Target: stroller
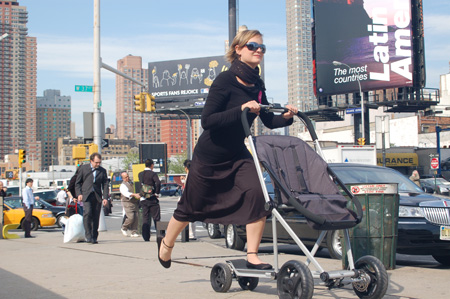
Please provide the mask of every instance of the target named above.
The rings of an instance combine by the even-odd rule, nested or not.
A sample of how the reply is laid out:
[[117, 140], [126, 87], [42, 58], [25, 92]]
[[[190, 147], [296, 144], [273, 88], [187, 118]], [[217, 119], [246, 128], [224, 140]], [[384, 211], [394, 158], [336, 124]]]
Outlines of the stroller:
[[[297, 115], [304, 123], [310, 132], [316, 151], [299, 138], [289, 136], [267, 135], [252, 137], [247, 119], [248, 108], [242, 112], [242, 122], [250, 147], [266, 202], [265, 206], [272, 211], [273, 250], [274, 254], [274, 268], [270, 270], [260, 270], [248, 269], [244, 259], [230, 260], [225, 263], [218, 263], [211, 269], [210, 282], [215, 292], [228, 292], [234, 277], [244, 291], [256, 289], [260, 278], [271, 278], [277, 280], [277, 291], [280, 298], [312, 298], [315, 280], [331, 289], [351, 284], [358, 298], [381, 298], [385, 295], [388, 285], [388, 275], [382, 262], [374, 256], [363, 256], [354, 263], [348, 230], [361, 222], [363, 213], [361, 204], [327, 165], [324, 160], [317, 136], [310, 120], [304, 113], [298, 111]], [[314, 256], [329, 230], [344, 230], [343, 240], [348, 261], [347, 270], [324, 270]], [[306, 219], [309, 226], [320, 231], [319, 237], [311, 251], [307, 248], [280, 214], [279, 210], [284, 212], [294, 211], [302, 214]], [[281, 224], [308, 259], [305, 263], [294, 260], [288, 261], [279, 269], [278, 264], [277, 221]], [[270, 175], [275, 191], [275, 200], [269, 197], [264, 181], [262, 168]], [[287, 111], [278, 104], [261, 105], [261, 108], [277, 113], [283, 113]], [[310, 264], [314, 265], [315, 271], [309, 269]], [[341, 193], [340, 189], [349, 197], [347, 198]]]

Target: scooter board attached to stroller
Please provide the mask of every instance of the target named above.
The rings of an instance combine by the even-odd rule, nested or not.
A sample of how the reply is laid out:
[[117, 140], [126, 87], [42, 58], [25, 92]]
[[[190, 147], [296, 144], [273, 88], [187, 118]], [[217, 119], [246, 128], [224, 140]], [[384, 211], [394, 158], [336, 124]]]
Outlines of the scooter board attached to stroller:
[[[272, 278], [277, 280], [277, 290], [280, 298], [312, 298], [314, 290], [314, 279], [329, 288], [339, 288], [351, 283], [357, 296], [361, 298], [381, 298], [385, 295], [388, 285], [388, 275], [382, 262], [374, 256], [363, 256], [354, 263], [348, 230], [361, 222], [363, 213], [361, 204], [327, 165], [324, 159], [316, 133], [310, 120], [302, 111], [296, 114], [304, 122], [311, 135], [316, 151], [300, 139], [291, 136], [267, 135], [252, 137], [247, 119], [248, 108], [242, 112], [242, 122], [250, 147], [267, 206], [272, 212], [272, 221], [274, 264], [272, 270], [259, 270], [247, 268], [245, 259], [233, 260], [217, 264], [212, 268], [210, 278], [213, 289], [218, 292], [227, 292], [231, 286], [232, 280], [237, 279], [242, 289], [253, 290], [258, 284], [260, 278]], [[333, 230], [342, 230], [344, 234], [343, 241], [345, 245], [348, 262], [348, 269], [328, 270], [323, 269], [314, 256], [327, 233]], [[307, 248], [284, 219], [278, 209], [294, 209], [305, 217], [309, 226], [322, 232], [311, 251]], [[300, 248], [307, 258], [306, 262], [291, 260], [278, 267], [277, 223], [281, 224], [290, 236]], [[278, 194], [275, 200], [269, 197], [264, 180], [262, 167], [267, 171]], [[260, 107], [276, 113], [285, 113], [287, 109], [275, 104]], [[348, 208], [349, 198], [355, 210]], [[314, 265], [315, 271], [309, 269], [310, 264]]]
[[252, 290], [256, 288], [259, 282], [259, 278], [266, 278], [273, 279], [276, 277], [276, 273], [274, 269], [266, 270], [251, 269], [246, 266], [246, 260], [242, 259], [232, 260], [226, 261], [226, 264], [222, 263], [216, 264], [212, 269], [210, 278], [213, 289], [217, 292], [227, 292], [231, 286], [232, 279], [236, 279], [243, 290]]

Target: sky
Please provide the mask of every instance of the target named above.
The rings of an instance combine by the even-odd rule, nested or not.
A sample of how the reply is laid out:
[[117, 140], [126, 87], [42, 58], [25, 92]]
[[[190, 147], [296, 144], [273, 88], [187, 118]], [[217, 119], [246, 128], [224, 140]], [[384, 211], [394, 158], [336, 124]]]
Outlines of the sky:
[[[228, 34], [228, 0], [169, 0], [165, 1], [147, 0], [101, 0], [100, 4], [101, 56], [103, 62], [117, 69], [117, 61], [128, 55], [141, 56], [144, 69], [151, 62], [223, 55]], [[83, 112], [93, 112], [93, 94], [86, 92], [75, 92], [75, 85], [93, 85], [93, 12], [94, 0], [18, 0], [19, 4], [28, 8], [28, 35], [37, 38], [37, 95], [42, 97], [44, 89], [61, 89], [61, 95], [72, 97], [72, 121], [76, 122], [76, 134], [81, 137], [83, 130]], [[284, 105], [287, 101], [287, 61], [285, 0], [238, 0], [238, 25], [246, 25], [250, 29], [258, 29], [263, 33], [267, 51], [265, 55], [265, 80], [267, 96]], [[427, 87], [439, 89], [439, 75], [449, 73], [450, 49], [450, 0], [423, 0], [425, 32], [425, 46]], [[115, 124], [115, 74], [102, 68], [101, 75], [101, 111], [105, 113], [105, 125]]]

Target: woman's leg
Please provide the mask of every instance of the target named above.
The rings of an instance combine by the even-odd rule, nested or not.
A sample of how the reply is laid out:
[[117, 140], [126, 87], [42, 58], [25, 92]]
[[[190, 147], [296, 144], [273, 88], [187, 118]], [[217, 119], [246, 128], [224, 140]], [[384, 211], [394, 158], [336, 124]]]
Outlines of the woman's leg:
[[[247, 253], [256, 253], [258, 252], [266, 220], [266, 216], [254, 222], [250, 223], [246, 225], [247, 245]], [[263, 263], [256, 254], [247, 254], [247, 261], [253, 264], [259, 264]]]
[[187, 226], [189, 222], [181, 222], [172, 217], [170, 221], [164, 237], [163, 242], [161, 245], [159, 254], [161, 259], [164, 261], [167, 261], [171, 259], [171, 255], [173, 245], [174, 246], [176, 239], [183, 229]]

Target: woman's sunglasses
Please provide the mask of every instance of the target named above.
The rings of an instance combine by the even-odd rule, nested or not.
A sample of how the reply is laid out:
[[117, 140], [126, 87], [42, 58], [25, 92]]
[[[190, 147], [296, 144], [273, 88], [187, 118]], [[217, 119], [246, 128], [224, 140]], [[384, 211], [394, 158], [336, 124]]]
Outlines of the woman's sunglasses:
[[259, 44], [255, 42], [250, 42], [245, 45], [248, 49], [248, 50], [253, 51], [257, 51], [258, 48], [260, 48], [263, 54], [264, 53], [266, 52], [266, 46], [263, 44]]

